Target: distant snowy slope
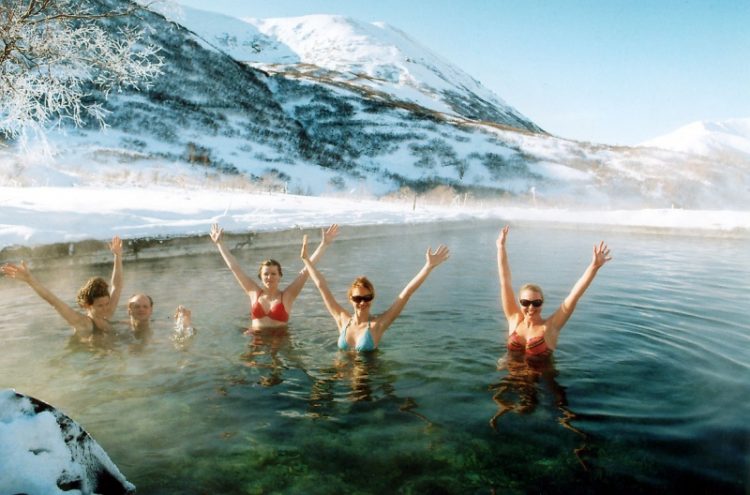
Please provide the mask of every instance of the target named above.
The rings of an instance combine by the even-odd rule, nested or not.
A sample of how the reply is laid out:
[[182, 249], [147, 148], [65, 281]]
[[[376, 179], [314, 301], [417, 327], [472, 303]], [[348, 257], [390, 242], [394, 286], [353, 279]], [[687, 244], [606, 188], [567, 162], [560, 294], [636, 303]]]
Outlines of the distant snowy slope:
[[682, 127], [671, 133], [642, 143], [642, 146], [646, 146], [706, 156], [719, 154], [743, 157], [750, 160], [750, 118], [742, 118], [716, 122], [706, 121], [695, 122]]
[[311, 79], [317, 82], [344, 86], [368, 92], [372, 97], [413, 104], [451, 116], [492, 122], [534, 132], [542, 132], [538, 126], [466, 73], [418, 43], [403, 32], [383, 23], [368, 23], [338, 15], [315, 15], [286, 18], [240, 20], [217, 14], [186, 8], [179, 22], [236, 60], [270, 72]]
[[236, 18], [212, 12], [186, 8], [181, 8], [175, 21], [188, 28], [210, 45], [220, 50], [234, 59], [241, 62], [264, 63], [296, 63], [301, 62], [299, 56], [282, 43], [263, 34], [253, 25]]
[[383, 23], [365, 23], [348, 17], [328, 15], [312, 15], [303, 17], [264, 19], [246, 19], [262, 32], [284, 43], [299, 56], [301, 63], [311, 64], [346, 75], [353, 79], [362, 78], [362, 84], [389, 84], [436, 91], [445, 91], [463, 87], [500, 106], [508, 105], [483, 87], [475, 80], [416, 42], [403, 32]]

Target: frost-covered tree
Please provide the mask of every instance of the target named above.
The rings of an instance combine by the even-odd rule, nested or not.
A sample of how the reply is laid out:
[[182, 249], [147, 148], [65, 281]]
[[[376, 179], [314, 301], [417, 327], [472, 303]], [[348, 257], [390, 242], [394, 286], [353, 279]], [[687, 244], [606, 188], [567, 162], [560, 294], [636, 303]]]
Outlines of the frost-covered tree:
[[89, 117], [103, 125], [106, 112], [96, 98], [90, 98], [91, 91], [99, 91], [106, 96], [111, 90], [148, 85], [160, 72], [163, 61], [156, 47], [144, 43], [144, 31], [137, 27], [137, 22], [126, 22], [143, 9], [137, 3], [126, 1], [107, 2], [100, 0], [0, 0], [0, 135], [16, 137], [26, 129], [39, 130], [67, 119], [79, 126]]

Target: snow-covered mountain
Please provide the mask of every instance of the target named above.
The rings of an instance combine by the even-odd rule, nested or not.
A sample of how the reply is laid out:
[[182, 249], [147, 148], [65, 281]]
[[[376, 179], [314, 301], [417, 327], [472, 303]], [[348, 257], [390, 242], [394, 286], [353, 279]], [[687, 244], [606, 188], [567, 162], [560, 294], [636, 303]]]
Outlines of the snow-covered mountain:
[[289, 18], [237, 20], [226, 16], [184, 8], [183, 24], [208, 42], [238, 60], [271, 73], [313, 81], [319, 84], [337, 86], [364, 93], [371, 99], [380, 99], [390, 104], [417, 105], [440, 113], [479, 121], [483, 120], [535, 132], [543, 132], [539, 127], [464, 72], [410, 38], [407, 34], [384, 23], [364, 23], [348, 17], [332, 15], [315, 15]]
[[[578, 204], [639, 207], [750, 208], [750, 179], [747, 162], [717, 163], [715, 159], [652, 147], [617, 147], [572, 141], [549, 135], [473, 79], [396, 29], [337, 16], [310, 16], [286, 19], [244, 20], [187, 9], [173, 21], [147, 10], [138, 15], [150, 43], [159, 46], [165, 60], [164, 73], [149, 89], [105, 95], [91, 93], [110, 112], [104, 132], [93, 124], [82, 129], [66, 128], [47, 137], [46, 153], [40, 153], [38, 143], [28, 142], [0, 151], [0, 185], [151, 184], [193, 184], [280, 190], [305, 194], [391, 194], [404, 188], [419, 193], [438, 187], [466, 197], [562, 206]], [[115, 29], [118, 18], [105, 20]]]
[[642, 145], [709, 157], [722, 157], [726, 160], [731, 158], [739, 160], [750, 161], [750, 118], [739, 118], [722, 121], [699, 121], [684, 126], [666, 135], [646, 141]]

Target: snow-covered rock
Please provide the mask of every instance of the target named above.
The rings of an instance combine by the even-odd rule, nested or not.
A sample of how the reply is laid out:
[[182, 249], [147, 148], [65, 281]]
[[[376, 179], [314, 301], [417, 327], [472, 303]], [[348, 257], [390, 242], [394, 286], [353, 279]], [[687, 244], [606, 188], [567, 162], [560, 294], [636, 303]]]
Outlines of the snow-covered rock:
[[0, 494], [14, 494], [45, 495], [130, 494], [135, 492], [135, 486], [128, 482], [98, 443], [76, 422], [53, 407], [37, 399], [7, 389], [0, 391]]

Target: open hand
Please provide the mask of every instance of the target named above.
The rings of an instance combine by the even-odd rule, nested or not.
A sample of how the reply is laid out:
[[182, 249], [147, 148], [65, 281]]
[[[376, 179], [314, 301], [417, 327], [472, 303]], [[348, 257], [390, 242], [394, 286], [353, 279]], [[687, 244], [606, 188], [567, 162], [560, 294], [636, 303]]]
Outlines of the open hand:
[[20, 280], [27, 282], [31, 279], [31, 273], [27, 266], [26, 262], [22, 261], [20, 265], [16, 265], [11, 263], [7, 263], [1, 266], [0, 267], [0, 271], [7, 277]]
[[434, 252], [431, 252], [430, 248], [427, 249], [426, 254], [426, 263], [429, 267], [433, 268], [437, 266], [442, 263], [449, 258], [450, 252], [447, 246], [440, 244]]
[[322, 243], [327, 245], [333, 242], [339, 233], [339, 228], [338, 224], [333, 224], [325, 230], [321, 229]]
[[611, 260], [610, 250], [606, 244], [602, 240], [598, 245], [594, 245], [593, 250], [592, 264], [597, 268], [601, 267], [607, 262]]
[[183, 323], [186, 325], [191, 325], [191, 314], [192, 316], [191, 310], [180, 304], [175, 310], [174, 319], [182, 318]]
[[220, 243], [222, 241], [223, 229], [224, 228], [220, 228], [218, 224], [216, 223], [215, 223], [211, 225], [210, 236], [212, 241], [216, 244]]
[[122, 241], [119, 236], [115, 235], [112, 240], [109, 244], [109, 249], [114, 255], [121, 256], [123, 247]]
[[509, 231], [509, 227], [507, 224], [500, 232], [497, 239], [496, 244], [498, 249], [504, 247], [507, 237], [507, 235]]

